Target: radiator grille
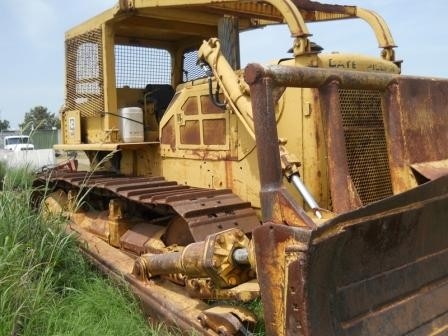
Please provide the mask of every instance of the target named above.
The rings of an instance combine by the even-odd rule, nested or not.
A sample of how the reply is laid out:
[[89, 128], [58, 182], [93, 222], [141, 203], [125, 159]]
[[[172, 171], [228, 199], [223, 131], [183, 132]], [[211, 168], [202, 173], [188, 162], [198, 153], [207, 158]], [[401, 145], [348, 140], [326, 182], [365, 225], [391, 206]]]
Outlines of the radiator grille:
[[73, 38], [66, 40], [65, 46], [66, 50], [66, 104], [65, 108], [68, 110], [79, 110], [82, 117], [92, 116], [104, 110], [104, 103], [102, 70], [103, 66], [101, 29], [96, 29]]
[[363, 205], [371, 203], [392, 195], [392, 188], [387, 150], [386, 140], [381, 105], [381, 94], [379, 91], [339, 89], [340, 101], [340, 108], [342, 116], [348, 163], [349, 172]]

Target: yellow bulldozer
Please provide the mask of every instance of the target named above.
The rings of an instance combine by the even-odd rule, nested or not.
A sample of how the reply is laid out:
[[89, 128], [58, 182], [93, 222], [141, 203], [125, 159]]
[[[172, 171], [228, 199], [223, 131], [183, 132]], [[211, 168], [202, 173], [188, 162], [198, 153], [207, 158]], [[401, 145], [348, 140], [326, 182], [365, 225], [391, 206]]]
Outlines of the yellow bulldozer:
[[[91, 165], [88, 171], [75, 171], [73, 164], [41, 174], [37, 181], [50, 189], [44, 201], [50, 211], [70, 214], [70, 228], [81, 242], [82, 252], [103, 270], [128, 282], [151, 318], [167, 321], [190, 333], [208, 335], [251, 335], [255, 324], [263, 324], [266, 335], [440, 335], [448, 333], [448, 80], [400, 75], [400, 63], [395, 56], [396, 45], [384, 20], [375, 12], [354, 6], [326, 4], [308, 0], [120, 0], [115, 6], [66, 32], [66, 80], [65, 103], [61, 111], [62, 141], [55, 149], [85, 152]], [[312, 39], [307, 23], [359, 18], [372, 28], [380, 48], [380, 56], [325, 52]], [[240, 68], [240, 32], [280, 24], [287, 26], [291, 37], [290, 57]], [[251, 302], [258, 302], [264, 313], [254, 314]]]

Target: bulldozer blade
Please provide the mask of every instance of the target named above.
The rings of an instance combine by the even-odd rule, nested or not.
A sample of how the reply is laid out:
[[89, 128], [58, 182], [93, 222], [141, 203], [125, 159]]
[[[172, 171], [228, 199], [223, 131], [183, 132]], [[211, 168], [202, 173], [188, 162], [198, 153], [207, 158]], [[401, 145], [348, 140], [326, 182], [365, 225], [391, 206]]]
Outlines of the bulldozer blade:
[[335, 217], [316, 229], [308, 229], [267, 223], [254, 231], [258, 276], [262, 293], [267, 333], [273, 335], [435, 335], [448, 334], [448, 176], [444, 176], [406, 192]]

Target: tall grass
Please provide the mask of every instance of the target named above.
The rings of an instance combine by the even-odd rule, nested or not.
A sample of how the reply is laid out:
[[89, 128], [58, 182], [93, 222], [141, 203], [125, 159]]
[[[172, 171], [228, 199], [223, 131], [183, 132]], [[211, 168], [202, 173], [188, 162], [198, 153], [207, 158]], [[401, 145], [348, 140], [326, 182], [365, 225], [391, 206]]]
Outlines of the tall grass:
[[0, 192], [0, 336], [9, 335], [159, 335], [160, 330], [151, 330], [140, 312], [139, 305], [125, 287], [121, 287], [100, 275], [85, 261], [78, 251], [74, 238], [66, 234], [63, 228], [65, 220], [60, 217], [44, 218], [41, 212], [30, 207], [32, 197], [31, 178], [26, 170], [9, 171], [0, 166], [0, 177], [4, 188]]

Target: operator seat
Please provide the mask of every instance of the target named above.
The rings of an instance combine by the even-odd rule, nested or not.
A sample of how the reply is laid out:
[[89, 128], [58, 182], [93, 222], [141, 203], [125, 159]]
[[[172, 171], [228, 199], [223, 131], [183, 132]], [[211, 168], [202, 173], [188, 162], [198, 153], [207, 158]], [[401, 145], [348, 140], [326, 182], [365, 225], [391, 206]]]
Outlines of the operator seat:
[[146, 103], [150, 103], [154, 104], [154, 112], [156, 117], [157, 123], [159, 123], [173, 97], [175, 92], [172, 86], [168, 84], [147, 84], [144, 91], [144, 95]]

